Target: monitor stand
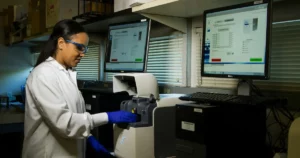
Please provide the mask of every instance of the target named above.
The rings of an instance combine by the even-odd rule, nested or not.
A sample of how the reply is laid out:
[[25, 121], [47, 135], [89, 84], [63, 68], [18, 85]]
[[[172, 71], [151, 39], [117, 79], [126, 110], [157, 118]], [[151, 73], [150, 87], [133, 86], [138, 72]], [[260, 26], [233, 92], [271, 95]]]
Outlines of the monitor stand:
[[253, 81], [251, 79], [247, 80], [248, 79], [244, 80], [246, 79], [241, 79], [239, 82], [237, 89], [237, 95], [250, 96], [251, 96], [251, 93]]

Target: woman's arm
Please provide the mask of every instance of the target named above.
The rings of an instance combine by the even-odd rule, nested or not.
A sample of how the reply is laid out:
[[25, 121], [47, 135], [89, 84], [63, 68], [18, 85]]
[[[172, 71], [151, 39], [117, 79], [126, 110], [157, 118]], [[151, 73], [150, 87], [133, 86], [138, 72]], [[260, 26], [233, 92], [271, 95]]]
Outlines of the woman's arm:
[[100, 125], [108, 123], [108, 117], [106, 113], [101, 113], [93, 115], [86, 113], [77, 113], [71, 112], [68, 108], [68, 106], [63, 97], [62, 92], [60, 89], [55, 76], [41, 74], [37, 76], [33, 76], [31, 81], [28, 82], [27, 86], [36, 103], [36, 107], [42, 117], [51, 129], [55, 130], [59, 134], [64, 137], [77, 138], [81, 138], [88, 137], [92, 129], [96, 126], [100, 126]]

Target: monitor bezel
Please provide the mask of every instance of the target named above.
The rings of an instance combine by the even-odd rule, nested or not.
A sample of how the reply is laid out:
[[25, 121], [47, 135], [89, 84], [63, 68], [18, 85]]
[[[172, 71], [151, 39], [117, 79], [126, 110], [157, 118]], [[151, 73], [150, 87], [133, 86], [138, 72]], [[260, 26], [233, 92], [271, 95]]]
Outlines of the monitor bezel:
[[[108, 28], [107, 41], [108, 41], [106, 45], [106, 49], [104, 63], [104, 72], [124, 73], [141, 73], [146, 72], [147, 66], [148, 57], [149, 47], [150, 37], [151, 23], [151, 19], [147, 18], [142, 18], [142, 19], [126, 22], [117, 23], [109, 24]], [[106, 69], [107, 59], [109, 52], [110, 42], [109, 44], [110, 32], [111, 31], [110, 27], [120, 25], [128, 24], [143, 23], [143, 22], [147, 22], [147, 36], [145, 48], [144, 61], [143, 69], [139, 71], [140, 70], [108, 70]]]
[[201, 76], [206, 77], [228, 78], [230, 78], [247, 79], [269, 80], [269, 71], [270, 65], [269, 61], [271, 44], [270, 35], [271, 37], [272, 23], [272, 2], [267, 0], [263, 1], [258, 3], [257, 1], [253, 2], [249, 2], [235, 5], [212, 9], [204, 11], [203, 16], [203, 26], [202, 47], [202, 52], [203, 52], [205, 48], [206, 24], [206, 18], [207, 14], [217, 12], [246, 7], [254, 6], [263, 4], [267, 4], [267, 20], [266, 41], [266, 47], [265, 60], [264, 75], [260, 76], [256, 75], [244, 75], [224, 74], [210, 74], [204, 73], [204, 53], [200, 56], [202, 56], [201, 61]]

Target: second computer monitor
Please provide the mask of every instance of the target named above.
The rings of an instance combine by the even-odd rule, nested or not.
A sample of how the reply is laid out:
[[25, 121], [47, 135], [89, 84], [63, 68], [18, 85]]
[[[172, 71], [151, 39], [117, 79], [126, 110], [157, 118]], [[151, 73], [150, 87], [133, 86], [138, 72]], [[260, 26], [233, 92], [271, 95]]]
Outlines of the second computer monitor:
[[109, 26], [108, 45], [105, 62], [105, 72], [144, 72], [146, 68], [148, 50], [148, 46], [150, 29], [150, 25], [151, 21], [147, 19], [143, 19], [141, 20], [127, 23], [113, 24]]
[[209, 10], [204, 12], [204, 22], [202, 66], [202, 71], [200, 75], [210, 77], [218, 77], [254, 79], [268, 79], [268, 65], [270, 28], [271, 22], [271, 3], [265, 2], [260, 3], [252, 2], [233, 6]]

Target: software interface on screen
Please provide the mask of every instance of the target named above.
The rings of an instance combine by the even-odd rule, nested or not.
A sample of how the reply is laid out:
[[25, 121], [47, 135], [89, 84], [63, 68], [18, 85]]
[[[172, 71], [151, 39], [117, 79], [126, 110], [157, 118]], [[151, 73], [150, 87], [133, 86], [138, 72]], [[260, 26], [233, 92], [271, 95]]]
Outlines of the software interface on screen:
[[106, 70], [115, 71], [143, 71], [145, 62], [146, 47], [148, 38], [148, 21], [140, 22], [136, 23], [126, 24], [110, 26], [109, 38], [110, 42], [108, 51], [108, 56], [106, 59]]
[[265, 72], [266, 43], [267, 29], [267, 3], [259, 5], [224, 11], [209, 13], [206, 16], [206, 28], [204, 52], [204, 74], [231, 75], [264, 76]]

